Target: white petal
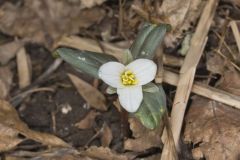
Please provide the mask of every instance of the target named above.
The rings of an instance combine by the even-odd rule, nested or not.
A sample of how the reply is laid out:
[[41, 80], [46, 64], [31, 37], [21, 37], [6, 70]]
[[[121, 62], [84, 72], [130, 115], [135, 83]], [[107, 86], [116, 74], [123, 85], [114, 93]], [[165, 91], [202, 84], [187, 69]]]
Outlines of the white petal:
[[130, 70], [135, 74], [138, 81], [139, 81], [138, 85], [143, 85], [148, 83], [152, 81], [155, 77], [157, 70], [157, 66], [152, 60], [146, 59], [137, 59], [126, 66], [126, 68]]
[[138, 109], [141, 103], [143, 98], [142, 87], [143, 86], [131, 86], [133, 87], [118, 88], [117, 91], [119, 98], [120, 103], [124, 109], [128, 111], [129, 112], [136, 112]]
[[98, 74], [101, 79], [107, 84], [115, 88], [123, 87], [122, 86], [120, 76], [123, 71], [124, 71], [125, 66], [123, 64], [116, 62], [108, 62], [104, 64], [99, 68]]

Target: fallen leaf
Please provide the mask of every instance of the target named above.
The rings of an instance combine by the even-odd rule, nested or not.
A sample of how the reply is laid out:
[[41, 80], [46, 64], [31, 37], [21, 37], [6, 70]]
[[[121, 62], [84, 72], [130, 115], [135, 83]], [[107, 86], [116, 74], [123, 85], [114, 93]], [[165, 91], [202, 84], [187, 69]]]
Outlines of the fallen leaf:
[[81, 0], [81, 8], [91, 8], [97, 5], [101, 5], [102, 3], [106, 1], [107, 0]]
[[135, 118], [129, 118], [130, 128], [132, 131], [134, 139], [132, 139], [130, 138], [124, 141], [124, 148], [125, 150], [129, 150], [137, 152], [145, 151], [145, 150], [150, 148], [153, 147], [159, 147], [162, 145], [161, 138], [161, 133], [162, 133], [161, 129], [162, 127], [157, 128], [153, 130], [150, 130], [146, 128]]
[[192, 150], [193, 156], [196, 159], [204, 158], [207, 160], [214, 160], [212, 159], [221, 160], [227, 160], [225, 159], [232, 160], [239, 159], [239, 155], [240, 153], [239, 149], [240, 137], [239, 133], [240, 127], [240, 114], [239, 110], [230, 107], [198, 96], [194, 99], [192, 105], [188, 108], [190, 108], [186, 116], [186, 127], [184, 133], [184, 142], [196, 144], [198, 145]]
[[240, 7], [240, 1], [238, 0], [223, 0], [226, 2], [231, 2], [232, 4], [237, 6]]
[[26, 87], [31, 84], [31, 80], [32, 70], [31, 62], [30, 58], [26, 52], [25, 48], [22, 47], [17, 53], [17, 66], [18, 72], [19, 84], [19, 88], [23, 88]]
[[79, 32], [79, 28], [86, 28], [92, 25], [92, 24], [100, 22], [105, 15], [105, 9], [95, 7], [90, 9], [81, 9], [81, 3], [75, 3], [70, 0], [61, 1], [57, 0], [45, 1], [41, 1], [23, 0], [22, 5], [15, 5], [11, 3], [6, 2], [1, 5], [0, 10], [0, 30], [5, 33], [16, 36], [21, 37], [32, 42], [37, 42], [45, 44], [45, 46], [50, 47], [59, 39], [64, 35], [73, 34]]
[[93, 125], [95, 121], [96, 116], [100, 115], [100, 113], [93, 110], [91, 110], [81, 121], [75, 124], [76, 127], [80, 129], [87, 129], [92, 128]]
[[12, 41], [14, 42], [5, 43], [7, 44], [0, 45], [0, 64], [4, 65], [8, 63], [9, 61], [10, 60], [15, 57], [15, 56], [17, 52], [20, 48], [22, 46], [20, 42], [21, 41]]
[[[50, 148], [50, 149], [43, 151], [33, 152], [27, 151], [29, 152], [21, 152], [21, 150], [19, 151], [13, 151], [10, 155], [6, 154], [5, 157], [6, 160], [21, 160], [22, 157], [27, 157], [31, 159], [44, 160], [93, 160], [93, 159], [88, 157], [82, 156], [80, 156], [78, 151], [72, 148]], [[25, 158], [24, 160], [26, 160]]]
[[95, 158], [99, 160], [129, 160], [127, 156], [126, 155], [122, 155], [118, 154], [106, 147], [99, 147], [93, 146], [87, 149], [87, 150], [82, 152], [81, 154], [85, 156], [92, 157], [90, 158]]
[[3, 66], [5, 67], [0, 67], [0, 99], [5, 99], [7, 96], [11, 87], [13, 76], [13, 75], [11, 71], [8, 66]]
[[182, 38], [184, 36], [183, 31], [187, 31], [191, 28], [191, 24], [195, 24], [199, 17], [202, 12], [205, 2], [201, 0], [197, 0], [193, 1], [189, 0], [164, 0], [160, 8], [159, 9], [161, 15], [166, 19], [168, 24], [171, 24], [172, 28], [172, 32], [168, 33], [165, 38], [164, 40], [166, 45], [171, 47], [174, 46], [173, 42], [177, 41], [178, 38]]
[[189, 11], [191, 5], [191, 1], [189, 0], [164, 0], [161, 6], [160, 10], [162, 13], [167, 19], [171, 25], [174, 30], [178, 27], [183, 24], [184, 21], [188, 11]]
[[[161, 154], [154, 154], [154, 155], [146, 157], [144, 157], [144, 160], [157, 160], [161, 160]], [[142, 158], [138, 158], [135, 160], [143, 160]]]
[[112, 132], [109, 126], [105, 123], [104, 122], [103, 127], [101, 138], [100, 141], [101, 139], [101, 143], [103, 147], [109, 147], [110, 144], [113, 138]]
[[1, 132], [0, 141], [0, 152], [2, 152], [7, 151], [12, 149], [24, 140], [23, 138], [19, 138], [18, 136], [18, 132], [16, 132], [16, 130], [3, 126], [5, 125], [0, 124], [0, 134]]
[[99, 110], [106, 111], [107, 109], [105, 96], [99, 91], [94, 87], [86, 82], [82, 80], [78, 77], [72, 74], [68, 74], [69, 77], [72, 82], [76, 88], [78, 92], [86, 101], [89, 104], [94, 108]]
[[240, 96], [240, 73], [233, 68], [229, 67], [227, 68], [229, 69], [225, 69], [222, 77], [220, 81], [221, 81], [220, 84], [219, 88], [220, 88], [233, 94]]
[[[12, 149], [19, 143], [24, 139], [17, 136], [20, 134], [26, 137], [26, 138], [34, 140], [41, 143], [45, 145], [54, 146], [58, 146], [69, 147], [69, 145], [60, 139], [53, 135], [45, 133], [42, 133], [29, 129], [27, 125], [23, 122], [21, 120], [18, 115], [16, 110], [7, 102], [3, 100], [0, 100], [0, 145], [0, 151], [6, 151]], [[6, 140], [8, 139], [10, 140], [7, 144]]]
[[92, 160], [92, 159], [87, 157], [79, 156], [79, 154], [76, 150], [67, 148], [59, 148], [61, 149], [56, 149], [52, 151], [48, 152], [41, 153], [41, 155], [33, 158], [36, 158], [34, 159], [45, 160]]
[[213, 72], [211, 73], [216, 73], [222, 75], [224, 71], [225, 66], [224, 63], [226, 63], [224, 59], [214, 52], [210, 52], [206, 54], [207, 61], [206, 66], [207, 66], [207, 70]]

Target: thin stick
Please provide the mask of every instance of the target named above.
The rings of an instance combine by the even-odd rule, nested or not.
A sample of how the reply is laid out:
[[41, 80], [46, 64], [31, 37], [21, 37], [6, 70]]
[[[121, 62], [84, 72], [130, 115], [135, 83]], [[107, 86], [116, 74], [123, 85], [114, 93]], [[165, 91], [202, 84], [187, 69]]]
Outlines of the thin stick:
[[[203, 84], [199, 82], [195, 82], [193, 85], [192, 90], [192, 92], [196, 94], [219, 102], [240, 109], [240, 97], [227, 92], [210, 86]], [[175, 73], [165, 70], [164, 73], [163, 78], [163, 82], [176, 86], [178, 83], [179, 79], [179, 75]], [[156, 82], [158, 83], [157, 80]]]
[[[206, 5], [204, 9], [195, 32], [191, 41], [191, 45], [188, 52], [183, 65], [181, 68], [180, 73], [180, 77], [178, 82], [176, 94], [174, 99], [173, 108], [172, 106], [171, 120], [172, 130], [175, 143], [177, 150], [180, 150], [179, 145], [179, 139], [181, 131], [184, 116], [186, 108], [187, 103], [191, 92], [195, 74], [196, 68], [202, 54], [203, 50], [205, 46], [207, 35], [216, 9], [218, 2], [218, 0], [209, 0]], [[164, 148], [166, 147], [170, 149], [169, 146], [165, 145]]]
[[236, 41], [239, 53], [240, 55], [240, 33], [238, 29], [238, 27], [236, 23], [236, 21], [231, 21], [230, 24], [232, 30]]
[[222, 57], [228, 62], [236, 69], [239, 71], [240, 71], [240, 67], [229, 59], [228, 57], [224, 55], [221, 51], [217, 50], [213, 50]]

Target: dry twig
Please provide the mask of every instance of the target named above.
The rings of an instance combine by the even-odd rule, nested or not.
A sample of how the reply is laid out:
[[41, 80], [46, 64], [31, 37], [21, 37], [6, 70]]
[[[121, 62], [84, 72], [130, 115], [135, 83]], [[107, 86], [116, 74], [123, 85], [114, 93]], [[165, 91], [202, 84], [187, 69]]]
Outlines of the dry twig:
[[[208, 32], [218, 3], [218, 0], [209, 0], [204, 9], [195, 32], [191, 41], [191, 45], [188, 52], [183, 65], [181, 68], [179, 81], [178, 82], [176, 94], [174, 100], [171, 116], [171, 120], [173, 136], [174, 138], [175, 144], [178, 150], [181, 150], [178, 148], [179, 144], [179, 139], [181, 131], [184, 115], [186, 108], [186, 106], [188, 102], [189, 96], [191, 92], [194, 79], [196, 68], [202, 54], [206, 41]], [[172, 148], [169, 147], [171, 146], [165, 145], [163, 151], [163, 152], [168, 150]]]

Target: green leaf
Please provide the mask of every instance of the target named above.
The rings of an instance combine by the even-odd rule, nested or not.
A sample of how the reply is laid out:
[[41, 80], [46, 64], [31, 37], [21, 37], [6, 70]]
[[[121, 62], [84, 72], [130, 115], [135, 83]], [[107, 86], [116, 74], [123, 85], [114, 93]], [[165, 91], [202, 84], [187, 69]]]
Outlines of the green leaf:
[[[153, 92], [143, 92], [143, 101], [137, 112], [133, 114], [141, 121], [141, 122], [145, 127], [151, 129], [155, 129], [161, 122], [163, 116], [166, 111], [166, 100], [165, 93], [162, 87], [162, 86], [154, 86], [158, 88], [158, 89]], [[150, 84], [153, 85], [155, 84]]]
[[153, 93], [158, 91], [159, 89], [156, 85], [150, 82], [150, 83], [147, 84], [143, 86], [143, 90], [144, 92], [148, 92]]
[[90, 75], [94, 77], [95, 78], [99, 78], [98, 75], [98, 70], [101, 65], [107, 62], [112, 61], [116, 61], [118, 60], [114, 57], [113, 56], [101, 53], [92, 52], [88, 51], [81, 51], [76, 49], [61, 47], [56, 50], [56, 54], [57, 52], [63, 60], [70, 64], [79, 71], [81, 71]]
[[130, 50], [132, 54], [134, 59], [136, 59], [141, 49], [141, 47], [145, 40], [149, 34], [156, 26], [157, 25], [145, 24], [138, 34], [135, 40], [130, 48]]
[[140, 58], [144, 58], [151, 59], [154, 57], [156, 49], [160, 44], [163, 39], [165, 34], [170, 26], [163, 24], [160, 25], [150, 24], [149, 25], [145, 25], [141, 30], [136, 39], [130, 48], [130, 50], [132, 54], [134, 59]]
[[123, 63], [126, 65], [133, 61], [133, 57], [129, 49], [125, 50], [125, 51], [123, 55]]

